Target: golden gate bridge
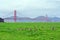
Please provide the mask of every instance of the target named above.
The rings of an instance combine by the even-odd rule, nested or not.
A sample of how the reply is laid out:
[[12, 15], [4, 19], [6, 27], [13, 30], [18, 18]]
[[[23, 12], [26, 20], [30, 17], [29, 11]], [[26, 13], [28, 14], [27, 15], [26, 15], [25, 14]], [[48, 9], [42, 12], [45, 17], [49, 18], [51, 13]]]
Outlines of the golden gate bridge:
[[[17, 11], [15, 9], [13, 13], [13, 18], [14, 22], [17, 22]], [[47, 23], [48, 19], [48, 16], [47, 13], [44, 19], [39, 19], [42, 20], [46, 20]], [[9, 13], [7, 16], [10, 15]]]

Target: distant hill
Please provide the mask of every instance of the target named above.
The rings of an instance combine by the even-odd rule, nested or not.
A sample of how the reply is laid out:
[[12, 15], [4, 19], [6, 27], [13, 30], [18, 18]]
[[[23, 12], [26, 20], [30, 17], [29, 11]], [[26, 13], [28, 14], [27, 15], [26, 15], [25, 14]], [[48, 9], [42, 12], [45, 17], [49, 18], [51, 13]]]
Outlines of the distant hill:
[[[51, 17], [53, 18], [49, 17], [48, 16], [47, 20], [45, 16], [39, 16], [35, 18], [23, 17], [18, 17], [17, 15], [16, 19], [17, 17], [17, 22], [47, 22], [45, 21], [50, 22], [60, 22], [60, 18], [56, 17]], [[14, 22], [14, 17], [12, 16], [10, 17], [4, 18], [5, 22]]]

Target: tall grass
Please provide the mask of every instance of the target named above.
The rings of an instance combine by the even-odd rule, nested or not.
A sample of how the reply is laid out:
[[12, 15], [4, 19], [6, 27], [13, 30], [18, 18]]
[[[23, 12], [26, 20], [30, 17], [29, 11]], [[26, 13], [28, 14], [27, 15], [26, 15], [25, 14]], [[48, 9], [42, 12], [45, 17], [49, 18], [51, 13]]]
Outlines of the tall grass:
[[60, 40], [60, 23], [58, 22], [54, 23], [56, 22], [43, 22], [39, 23], [39, 22], [30, 23], [26, 22], [27, 23], [0, 23], [0, 40]]

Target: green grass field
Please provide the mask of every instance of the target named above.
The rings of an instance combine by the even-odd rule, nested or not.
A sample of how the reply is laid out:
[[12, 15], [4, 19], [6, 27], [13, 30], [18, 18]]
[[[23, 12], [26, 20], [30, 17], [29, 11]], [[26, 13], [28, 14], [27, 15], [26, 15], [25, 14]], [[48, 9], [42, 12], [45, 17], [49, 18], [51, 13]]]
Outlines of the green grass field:
[[0, 40], [60, 40], [60, 23], [58, 22], [53, 22], [55, 23], [49, 22], [50, 23], [44, 22], [45, 23], [42, 22], [40, 23], [0, 23]]

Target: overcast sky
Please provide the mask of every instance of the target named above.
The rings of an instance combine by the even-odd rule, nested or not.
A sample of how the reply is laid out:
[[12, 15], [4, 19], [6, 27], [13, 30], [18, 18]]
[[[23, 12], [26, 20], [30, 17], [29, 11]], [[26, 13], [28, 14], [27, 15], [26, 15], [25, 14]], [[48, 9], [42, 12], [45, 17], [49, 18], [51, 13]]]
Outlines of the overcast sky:
[[45, 16], [46, 14], [50, 17], [56, 17], [54, 16], [60, 17], [60, 0], [0, 0], [0, 17], [6, 18], [5, 17], [13, 16], [13, 11], [16, 10], [17, 10], [17, 16], [24, 17], [33, 17], [31, 18], [35, 17], [40, 16]]

